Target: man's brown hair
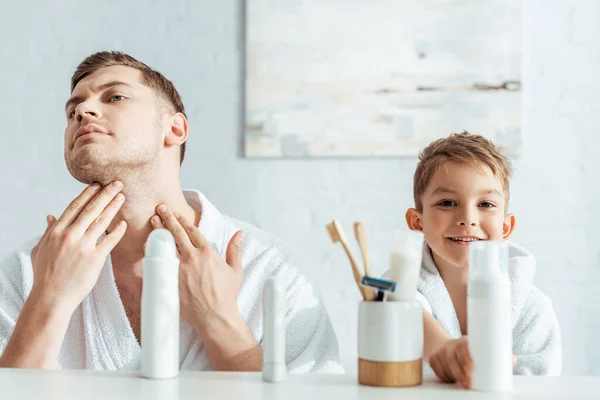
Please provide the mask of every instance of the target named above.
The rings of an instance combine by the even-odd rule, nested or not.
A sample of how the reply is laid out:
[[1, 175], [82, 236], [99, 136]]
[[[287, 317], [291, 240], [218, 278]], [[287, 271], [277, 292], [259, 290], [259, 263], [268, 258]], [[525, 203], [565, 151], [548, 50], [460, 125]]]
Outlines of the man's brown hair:
[[414, 176], [413, 192], [416, 210], [421, 211], [423, 206], [421, 198], [435, 172], [446, 162], [453, 162], [474, 167], [479, 169], [488, 167], [492, 172], [502, 183], [506, 200], [507, 208], [510, 195], [510, 181], [512, 174], [512, 166], [510, 160], [502, 153], [502, 149], [498, 147], [490, 140], [478, 135], [470, 134], [467, 130], [460, 133], [453, 133], [449, 137], [438, 139], [427, 146], [419, 155], [419, 161]]
[[[127, 54], [119, 51], [102, 51], [93, 54], [85, 58], [77, 67], [71, 79], [71, 93], [80, 80], [102, 68], [119, 65], [131, 67], [140, 70], [142, 77], [142, 83], [151, 88], [177, 112], [181, 113], [185, 116], [185, 109], [181, 97], [172, 82], [166, 78], [159, 72], [154, 70], [147, 65], [141, 62]], [[183, 161], [185, 152], [185, 142], [180, 147], [180, 165]]]

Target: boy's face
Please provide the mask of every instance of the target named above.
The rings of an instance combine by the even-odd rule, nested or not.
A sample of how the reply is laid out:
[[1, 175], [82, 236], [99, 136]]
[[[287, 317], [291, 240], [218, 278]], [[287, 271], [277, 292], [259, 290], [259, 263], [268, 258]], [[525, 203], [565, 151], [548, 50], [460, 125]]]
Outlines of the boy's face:
[[488, 167], [477, 168], [448, 161], [435, 172], [422, 196], [422, 212], [410, 208], [407, 212], [407, 221], [411, 229], [422, 230], [427, 241], [432, 250], [436, 264], [442, 263], [462, 267], [468, 267], [469, 244], [476, 240], [489, 240], [498, 241], [507, 239], [513, 230], [515, 221], [514, 216], [505, 213], [506, 199], [501, 181], [495, 177]]

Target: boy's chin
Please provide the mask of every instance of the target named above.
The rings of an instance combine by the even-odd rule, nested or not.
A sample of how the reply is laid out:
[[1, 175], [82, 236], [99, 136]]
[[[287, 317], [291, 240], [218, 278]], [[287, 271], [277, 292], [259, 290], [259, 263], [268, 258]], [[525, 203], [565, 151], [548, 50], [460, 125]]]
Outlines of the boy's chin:
[[448, 251], [440, 252], [443, 253], [438, 255], [442, 256], [446, 261], [446, 262], [457, 268], [468, 268], [469, 264], [469, 253], [468, 248], [466, 245], [465, 248], [458, 251], [455, 249], [450, 250], [452, 251]]

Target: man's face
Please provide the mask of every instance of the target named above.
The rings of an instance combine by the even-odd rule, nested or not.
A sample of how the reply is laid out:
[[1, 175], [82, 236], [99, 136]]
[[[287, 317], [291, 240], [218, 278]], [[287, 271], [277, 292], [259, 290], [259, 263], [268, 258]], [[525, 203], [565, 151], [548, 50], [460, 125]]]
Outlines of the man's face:
[[141, 72], [134, 68], [123, 66], [111, 66], [99, 70], [87, 76], [76, 85], [66, 106], [67, 125], [64, 138], [64, 154], [67, 167], [74, 178], [85, 184], [96, 182], [107, 184], [116, 179], [121, 179], [130, 172], [151, 166], [156, 159], [164, 140], [164, 129], [158, 100], [153, 90], [141, 83]]
[[464, 267], [468, 266], [469, 244], [476, 240], [490, 240], [497, 241], [506, 239], [512, 230], [513, 217], [505, 213], [506, 199], [501, 181], [486, 167], [481, 171], [471, 166], [448, 162], [436, 171], [422, 197], [423, 208], [420, 219], [423, 232], [437, 262], [441, 261], [455, 266]]

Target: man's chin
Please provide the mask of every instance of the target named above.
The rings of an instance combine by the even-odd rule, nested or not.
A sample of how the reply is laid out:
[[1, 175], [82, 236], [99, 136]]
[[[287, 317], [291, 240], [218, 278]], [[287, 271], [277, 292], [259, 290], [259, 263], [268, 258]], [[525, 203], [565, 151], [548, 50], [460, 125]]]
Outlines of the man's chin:
[[113, 169], [109, 167], [105, 163], [88, 159], [85, 163], [81, 163], [75, 162], [71, 163], [67, 163], [67, 168], [72, 176], [78, 181], [84, 184], [101, 183], [99, 184], [105, 185], [112, 182], [111, 175], [113, 175], [111, 171]]

